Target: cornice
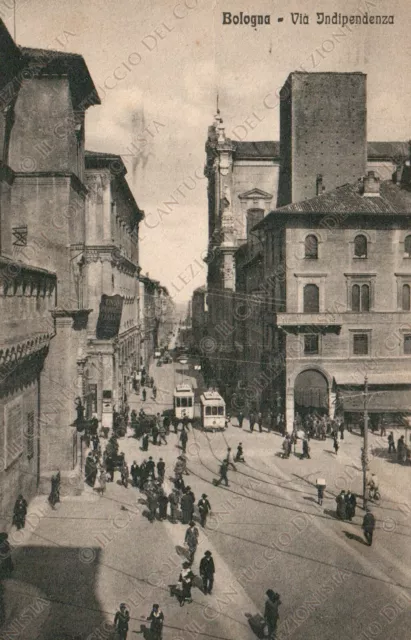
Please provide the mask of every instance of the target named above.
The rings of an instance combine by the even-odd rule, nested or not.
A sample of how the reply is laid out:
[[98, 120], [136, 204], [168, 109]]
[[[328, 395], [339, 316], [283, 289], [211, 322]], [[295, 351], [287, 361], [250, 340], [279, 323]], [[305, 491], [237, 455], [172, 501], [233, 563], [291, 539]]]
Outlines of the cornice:
[[25, 179], [30, 179], [38, 180], [43, 179], [45, 180], [50, 179], [54, 180], [55, 179], [63, 178], [70, 180], [70, 186], [79, 194], [85, 197], [88, 192], [87, 188], [77, 175], [72, 172], [54, 171], [34, 171], [32, 172], [15, 172], [14, 174], [16, 179], [24, 178]]

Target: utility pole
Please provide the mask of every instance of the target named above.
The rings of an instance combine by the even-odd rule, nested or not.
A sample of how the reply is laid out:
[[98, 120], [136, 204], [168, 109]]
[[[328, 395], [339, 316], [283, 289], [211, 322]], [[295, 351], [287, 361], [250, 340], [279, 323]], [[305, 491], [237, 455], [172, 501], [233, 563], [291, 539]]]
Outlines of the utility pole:
[[363, 477], [363, 507], [365, 511], [367, 504], [367, 486], [368, 464], [368, 379], [365, 375], [364, 382], [364, 429], [363, 446], [362, 455]]

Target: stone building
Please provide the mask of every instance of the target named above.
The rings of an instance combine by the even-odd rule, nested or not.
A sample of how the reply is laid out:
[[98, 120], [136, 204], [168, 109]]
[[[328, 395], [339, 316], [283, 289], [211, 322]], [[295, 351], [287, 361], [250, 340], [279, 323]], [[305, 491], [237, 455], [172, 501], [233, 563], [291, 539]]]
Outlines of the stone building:
[[155, 350], [168, 345], [170, 334], [174, 321], [174, 306], [168, 292], [167, 288], [160, 284], [159, 280], [152, 280], [147, 273], [146, 275], [140, 275], [141, 320], [142, 325], [141, 334], [142, 349], [141, 350], [141, 366], [147, 370], [151, 360], [153, 359]]
[[85, 354], [84, 379], [87, 414], [97, 416], [107, 426], [111, 426], [113, 408], [120, 409], [124, 404], [131, 389], [134, 373], [140, 366], [139, 287], [139, 224], [144, 216], [137, 204], [125, 178], [127, 171], [119, 155], [85, 151], [86, 170], [85, 181], [88, 191], [86, 211], [85, 246], [78, 256], [77, 261], [83, 271], [85, 304], [91, 310], [87, 327], [87, 350]]
[[[275, 141], [235, 141], [227, 137], [220, 112], [207, 133], [205, 174], [208, 179], [208, 208], [209, 234], [207, 287], [209, 304], [207, 356], [214, 373], [214, 380], [228, 400], [239, 384], [249, 384], [264, 357], [262, 326], [258, 319], [262, 313], [261, 296], [255, 294], [261, 274], [264, 246], [254, 228], [269, 212], [298, 198], [309, 198], [364, 176], [367, 170], [372, 170], [383, 180], [390, 179], [408, 156], [408, 145], [400, 142], [366, 142], [366, 78], [364, 74], [296, 73], [289, 76], [282, 90], [280, 143]], [[320, 86], [326, 110], [318, 112], [318, 93]]]
[[76, 256], [84, 250], [85, 232], [85, 214], [87, 191], [84, 182], [84, 118], [86, 109], [100, 101], [83, 58], [79, 55], [15, 46], [2, 22], [0, 28], [0, 47], [2, 60], [0, 100], [1, 104], [0, 133], [2, 138], [1, 181], [1, 330], [2, 376], [0, 382], [0, 445], [4, 462], [0, 470], [2, 513], [10, 513], [17, 494], [22, 490], [28, 499], [54, 469], [60, 468], [64, 479], [79, 463], [80, 441], [75, 424], [75, 399], [84, 395], [82, 355], [86, 348], [88, 316], [90, 312], [79, 286], [79, 267]]
[[397, 182], [379, 180], [372, 171], [363, 179], [312, 198], [277, 209], [268, 215], [255, 230], [263, 236], [263, 290], [270, 288], [275, 295], [266, 297], [262, 326], [262, 350], [266, 357], [262, 365], [263, 382], [260, 392], [267, 405], [276, 406], [277, 397], [281, 395], [281, 406], [285, 408], [287, 428], [291, 429], [296, 410], [301, 414], [313, 410], [334, 415], [338, 409], [344, 411], [347, 422], [356, 422], [363, 411], [363, 396], [364, 376], [368, 376], [370, 395], [368, 406], [372, 420], [384, 417], [391, 423], [399, 423], [407, 415], [411, 416], [411, 312], [410, 302], [411, 280], [411, 172], [408, 164]]
[[207, 288], [203, 286], [194, 290], [192, 297], [191, 305], [192, 323], [193, 343], [196, 350], [201, 349], [202, 341], [207, 334], [207, 315], [208, 311], [207, 302]]

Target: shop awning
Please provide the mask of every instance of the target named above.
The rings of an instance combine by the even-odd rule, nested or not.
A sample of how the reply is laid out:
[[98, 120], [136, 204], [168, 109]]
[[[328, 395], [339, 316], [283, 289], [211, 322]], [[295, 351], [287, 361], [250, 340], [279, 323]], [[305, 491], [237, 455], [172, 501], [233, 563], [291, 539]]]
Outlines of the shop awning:
[[[393, 386], [369, 385], [367, 407], [369, 412], [404, 413], [411, 413], [411, 385]], [[364, 412], [364, 386], [360, 386], [348, 388], [340, 387], [339, 392], [344, 411], [351, 412]]]

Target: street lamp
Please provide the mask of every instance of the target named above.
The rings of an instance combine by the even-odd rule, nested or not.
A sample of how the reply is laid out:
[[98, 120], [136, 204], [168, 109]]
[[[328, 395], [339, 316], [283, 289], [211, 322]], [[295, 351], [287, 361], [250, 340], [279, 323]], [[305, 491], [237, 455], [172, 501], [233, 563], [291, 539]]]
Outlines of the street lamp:
[[362, 456], [363, 478], [363, 507], [365, 511], [367, 504], [367, 483], [368, 461], [368, 379], [365, 375], [364, 382], [364, 428], [363, 445]]

